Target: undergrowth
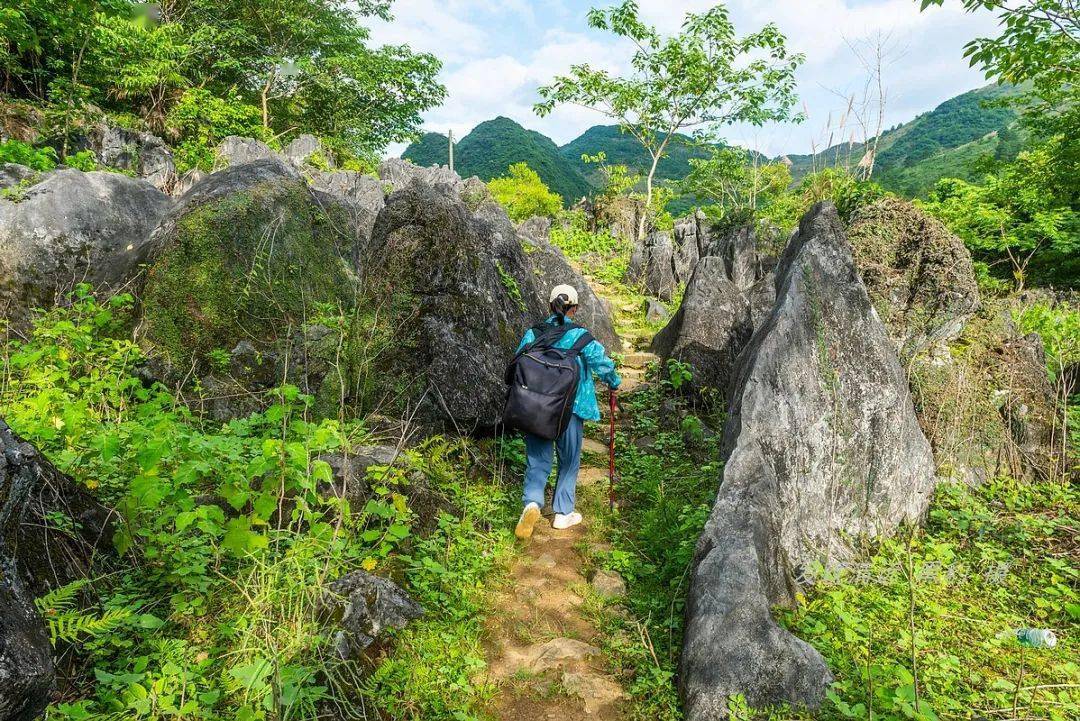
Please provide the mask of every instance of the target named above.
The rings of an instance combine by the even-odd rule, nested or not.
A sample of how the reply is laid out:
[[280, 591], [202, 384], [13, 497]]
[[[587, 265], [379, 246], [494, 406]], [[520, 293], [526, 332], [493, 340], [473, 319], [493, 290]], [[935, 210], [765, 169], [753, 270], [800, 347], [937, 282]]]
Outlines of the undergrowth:
[[[113, 558], [91, 582], [53, 590], [38, 600], [54, 640], [64, 683], [61, 697], [47, 712], [48, 719], [275, 719], [473, 718], [489, 691], [470, 680], [484, 664], [478, 641], [488, 585], [499, 578], [511, 545], [505, 499], [497, 477], [494, 449], [476, 442], [433, 438], [405, 453], [394, 466], [369, 468], [367, 500], [356, 507], [333, 490], [333, 474], [324, 454], [348, 454], [357, 445], [375, 440], [363, 421], [311, 420], [311, 399], [288, 384], [269, 392], [264, 411], [220, 425], [193, 414], [163, 386], [144, 380], [145, 357], [128, 333], [133, 299], [122, 295], [101, 303], [82, 287], [70, 304], [39, 316], [29, 340], [11, 339], [1, 348], [0, 415], [59, 467], [120, 515]], [[333, 644], [334, 625], [322, 610], [324, 584], [358, 568], [390, 577], [402, 584], [427, 611], [424, 618], [390, 638], [382, 665], [372, 673], [373, 659], [340, 659]], [[439, 512], [437, 519], [420, 519], [410, 500], [412, 475], [420, 473], [457, 513]], [[57, 517], [55, 533], [71, 531]]]
[[[1034, 483], [999, 477], [977, 488], [954, 484], [939, 485], [925, 528], [881, 543], [875, 552], [837, 571], [818, 570], [822, 578], [800, 595], [797, 608], [777, 611], [778, 620], [823, 654], [837, 679], [816, 718], [915, 719], [1071, 719], [1080, 714], [1080, 668], [1075, 659], [1080, 616], [1076, 551], [1080, 497], [1073, 487], [1052, 482]], [[614, 540], [612, 551], [599, 554], [594, 563], [622, 573], [628, 582], [627, 614], [603, 608], [597, 613], [610, 663], [630, 681], [631, 719], [680, 719], [675, 683], [688, 577], [694, 544], [705, 522], [722, 473], [712, 433], [689, 433], [689, 428], [707, 429], [720, 419], [685, 420], [695, 416], [667, 383], [651, 385], [624, 401], [632, 419], [620, 437], [619, 514], [604, 516], [605, 531]], [[1061, 641], [1055, 649], [1022, 649], [1015, 640], [1016, 628], [1053, 628]], [[749, 712], [738, 698], [732, 700], [733, 713], [740, 717], [803, 718], [808, 714], [786, 708]]]

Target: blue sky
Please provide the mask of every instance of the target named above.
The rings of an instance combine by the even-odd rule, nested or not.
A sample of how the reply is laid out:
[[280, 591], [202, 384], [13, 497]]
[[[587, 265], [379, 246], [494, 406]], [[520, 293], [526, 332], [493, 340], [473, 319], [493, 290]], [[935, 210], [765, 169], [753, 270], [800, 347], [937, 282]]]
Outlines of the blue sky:
[[[807, 120], [802, 125], [774, 124], [760, 128], [736, 125], [721, 132], [726, 141], [772, 154], [806, 152], [862, 133], [850, 112], [843, 131], [838, 130], [849, 97], [867, 98], [876, 111], [876, 93], [864, 94], [867, 73], [855, 54], [871, 55], [878, 35], [887, 39], [883, 74], [886, 99], [885, 128], [906, 121], [951, 97], [984, 84], [983, 76], [962, 58], [963, 45], [976, 36], [996, 34], [996, 20], [991, 14], [966, 14], [956, 0], [920, 13], [918, 0], [734, 0], [726, 3], [741, 35], [774, 21], [787, 36], [791, 47], [808, 57], [798, 74], [799, 93]], [[481, 121], [503, 114], [564, 144], [592, 125], [609, 122], [600, 115], [578, 108], [561, 108], [542, 120], [532, 113], [537, 87], [575, 63], [586, 62], [617, 71], [625, 68], [631, 51], [623, 41], [586, 29], [585, 16], [589, 7], [606, 2], [501, 0], [395, 0], [393, 22], [375, 24], [372, 38], [378, 43], [405, 43], [417, 50], [432, 52], [443, 61], [442, 79], [450, 93], [445, 104], [424, 114], [425, 129], [445, 132], [451, 128], [459, 138]], [[664, 32], [676, 32], [686, 12], [701, 12], [717, 0], [640, 0], [641, 16]], [[389, 148], [396, 155], [403, 147]]]

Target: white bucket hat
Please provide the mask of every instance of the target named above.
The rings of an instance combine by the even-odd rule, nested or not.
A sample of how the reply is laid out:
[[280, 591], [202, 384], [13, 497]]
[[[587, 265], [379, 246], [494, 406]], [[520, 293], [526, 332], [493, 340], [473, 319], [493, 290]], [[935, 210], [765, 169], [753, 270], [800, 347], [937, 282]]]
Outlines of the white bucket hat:
[[560, 284], [551, 289], [549, 299], [549, 303], [553, 303], [559, 295], [564, 295], [567, 297], [569, 305], [578, 305], [578, 294], [576, 289], [570, 285]]

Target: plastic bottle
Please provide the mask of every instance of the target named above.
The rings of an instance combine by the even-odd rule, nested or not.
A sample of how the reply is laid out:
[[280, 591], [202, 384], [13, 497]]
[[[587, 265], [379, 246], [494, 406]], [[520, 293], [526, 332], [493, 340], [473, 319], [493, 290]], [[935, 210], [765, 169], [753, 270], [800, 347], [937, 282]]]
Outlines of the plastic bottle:
[[1021, 645], [1032, 648], [1054, 648], [1057, 643], [1057, 638], [1053, 631], [1049, 629], [1021, 628], [1016, 630], [1016, 639]]

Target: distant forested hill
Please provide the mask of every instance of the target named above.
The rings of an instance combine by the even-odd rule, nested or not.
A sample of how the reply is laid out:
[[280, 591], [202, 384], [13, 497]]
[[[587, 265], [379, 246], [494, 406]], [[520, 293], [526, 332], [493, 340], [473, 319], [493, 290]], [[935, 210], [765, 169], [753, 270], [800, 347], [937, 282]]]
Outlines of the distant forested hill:
[[[949, 99], [934, 109], [882, 134], [873, 178], [889, 190], [911, 197], [925, 195], [941, 177], [970, 177], [972, 161], [986, 152], [997, 155], [1015, 154], [1019, 137], [1013, 126], [1017, 116], [1013, 108], [992, 106], [993, 101], [1016, 93], [1016, 88], [997, 85], [990, 85]], [[814, 170], [841, 164], [856, 165], [865, 153], [862, 144], [842, 143], [813, 155], [788, 155], [793, 176], [797, 179]]]
[[[587, 165], [580, 159], [583, 154], [594, 155], [601, 151], [605, 153], [607, 163], [624, 165], [646, 173], [651, 163], [649, 155], [631, 134], [621, 132], [618, 126], [598, 126], [590, 128], [581, 135], [560, 148], [558, 152], [584, 174], [593, 175], [598, 172], [594, 166]], [[679, 134], [672, 140], [667, 154], [658, 165], [656, 177], [660, 179], [682, 179], [689, 171], [689, 159], [708, 157], [707, 149], [696, 144], [690, 136]]]
[[[528, 130], [509, 118], [499, 117], [480, 124], [455, 144], [455, 169], [463, 178], [475, 175], [486, 181], [505, 175], [513, 163], [524, 162], [537, 172], [550, 189], [562, 196], [564, 203], [568, 205], [589, 194], [592, 188], [580, 172], [560, 154], [558, 146], [549, 138], [537, 132]], [[447, 136], [436, 133], [427, 133], [418, 141], [410, 145], [401, 156], [418, 165], [447, 164], [448, 160]]]
[[[1012, 108], [992, 106], [993, 101], [1016, 92], [1013, 87], [992, 85], [959, 95], [910, 121], [883, 133], [873, 177], [888, 189], [909, 197], [924, 196], [942, 176], [972, 178], [974, 160], [989, 153], [1005, 160], [1014, 155], [1023, 140], [1015, 126], [1016, 114]], [[582, 162], [581, 155], [604, 152], [608, 164], [623, 164], [643, 172], [648, 170], [649, 157], [633, 137], [610, 125], [596, 125], [560, 148], [551, 139], [502, 116], [480, 124], [455, 145], [456, 170], [463, 176], [476, 175], [485, 180], [504, 175], [512, 162], [527, 162], [567, 204], [596, 189], [600, 181], [598, 169]], [[837, 165], [856, 166], [865, 152], [862, 143], [836, 145], [813, 155], [787, 154], [795, 180], [814, 170]], [[708, 157], [707, 148], [696, 144], [689, 136], [679, 135], [657, 168], [658, 180], [679, 180], [687, 174], [691, 158]], [[447, 164], [447, 137], [437, 133], [428, 133], [407, 148], [402, 156], [419, 165]], [[684, 197], [673, 200], [672, 212], [685, 211], [689, 201]]]

